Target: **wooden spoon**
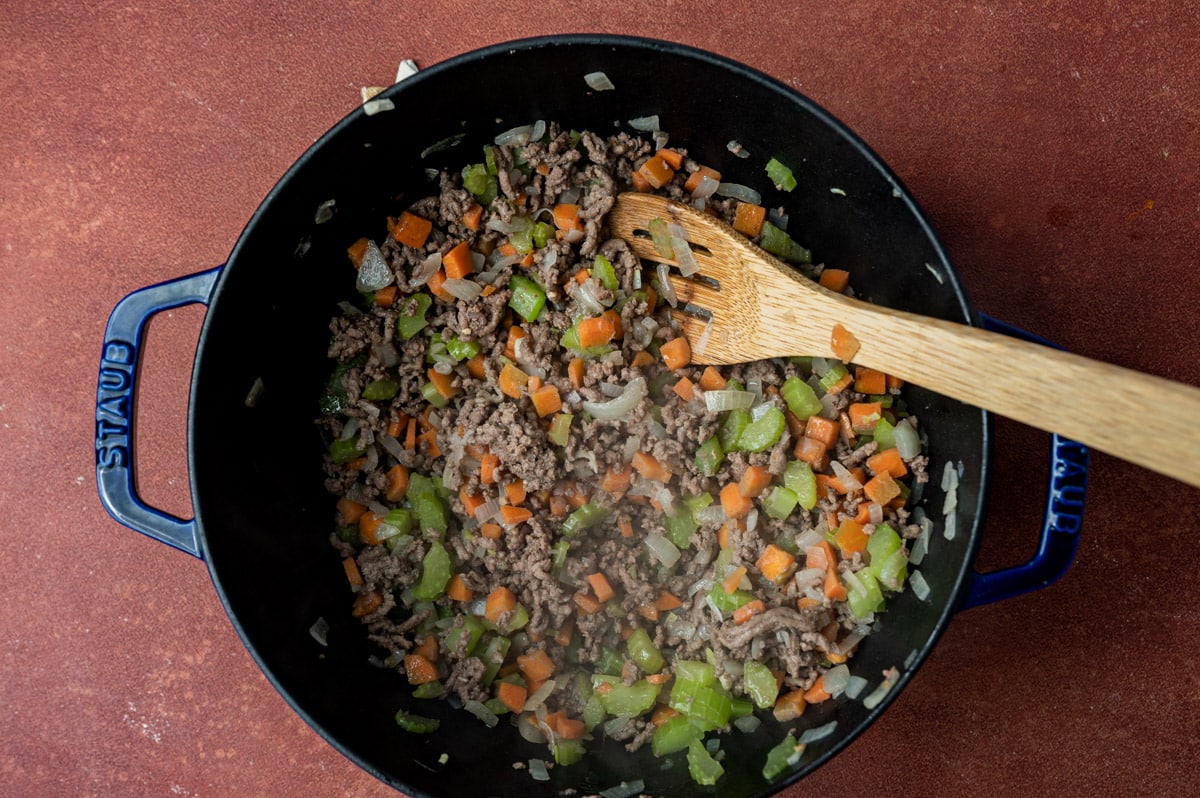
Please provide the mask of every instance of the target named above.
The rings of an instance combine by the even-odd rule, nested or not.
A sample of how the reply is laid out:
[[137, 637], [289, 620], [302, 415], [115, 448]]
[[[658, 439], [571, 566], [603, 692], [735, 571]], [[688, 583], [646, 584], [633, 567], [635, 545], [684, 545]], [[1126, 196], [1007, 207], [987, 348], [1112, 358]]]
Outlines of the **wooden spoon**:
[[1049, 432], [1056, 433], [1200, 488], [1200, 389], [970, 326], [885, 308], [829, 291], [757, 247], [721, 221], [658, 195], [628, 193], [620, 195], [608, 219], [614, 235], [624, 239], [640, 258], [677, 266], [657, 251], [647, 232], [651, 219], [681, 224], [700, 270], [696, 280], [670, 274], [681, 309], [711, 311], [711, 322], [676, 310], [675, 315], [692, 348], [692, 362], [700, 364], [731, 364], [771, 357], [799, 355], [834, 357], [834, 326], [849, 334], [849, 350], [839, 347], [842, 358]]

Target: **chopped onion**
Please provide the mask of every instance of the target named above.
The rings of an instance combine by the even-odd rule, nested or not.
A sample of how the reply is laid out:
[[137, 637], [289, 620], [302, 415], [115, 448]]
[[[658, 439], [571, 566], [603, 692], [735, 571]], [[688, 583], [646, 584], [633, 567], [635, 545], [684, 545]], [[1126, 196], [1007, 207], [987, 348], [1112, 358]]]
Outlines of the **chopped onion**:
[[599, 793], [600, 798], [629, 798], [642, 792], [645, 788], [645, 782], [641, 779], [637, 779], [630, 782], [623, 781], [618, 785], [605, 789]]
[[689, 245], [685, 230], [678, 223], [671, 223], [667, 226], [671, 247], [682, 276], [691, 276], [699, 271], [699, 266]]
[[[708, 344], [710, 340], [714, 324], [714, 316], [710, 315], [697, 340], [694, 350], [694, 355], [699, 355], [706, 351]], [[694, 392], [699, 393], [700, 389], [695, 387]]]
[[464, 703], [463, 708], [484, 723], [487, 727], [492, 728], [498, 725], [499, 719], [497, 715], [490, 710], [482, 703], [476, 700], [469, 700]]
[[615, 420], [627, 416], [648, 394], [646, 380], [639, 376], [628, 383], [622, 395], [607, 402], [596, 402], [584, 401], [581, 407], [594, 418], [602, 420]]
[[793, 579], [798, 589], [803, 591], [816, 586], [822, 584], [825, 576], [825, 569], [813, 568], [800, 569], [794, 574]]
[[456, 146], [462, 142], [467, 134], [459, 133], [437, 141], [421, 151], [420, 156], [423, 159], [431, 154], [449, 149]]
[[945, 517], [943, 535], [946, 540], [953, 540], [956, 535], [957, 527], [956, 515], [950, 515]]
[[327, 638], [327, 634], [330, 628], [329, 624], [323, 616], [319, 616], [310, 628], [309, 633], [321, 646], [328, 646]]
[[442, 264], [442, 258], [441, 253], [436, 252], [423, 260], [413, 271], [410, 276], [409, 284], [414, 287], [426, 284], [432, 276], [438, 272]]
[[589, 279], [578, 285], [578, 287], [575, 293], [575, 298], [586, 315], [591, 316], [599, 316], [605, 311], [605, 307], [599, 298], [596, 292], [597, 281], [593, 279]]
[[542, 119], [535, 124], [518, 126], [505, 131], [499, 134], [494, 138], [494, 142], [497, 146], [512, 145], [522, 145], [541, 137], [537, 135], [539, 124], [544, 135], [545, 123]]
[[885, 678], [870, 695], [863, 699], [863, 705], [868, 709], [874, 709], [887, 695], [895, 684], [899, 677], [899, 673], [894, 667], [885, 672]]
[[663, 299], [665, 299], [672, 308], [678, 306], [678, 297], [674, 288], [669, 279], [669, 266], [665, 263], [658, 263], [656, 269], [660, 285], [660, 290]]
[[261, 376], [255, 379], [244, 400], [244, 405], [249, 408], [255, 407], [264, 390], [264, 383]]
[[399, 355], [394, 345], [390, 342], [381, 342], [371, 345], [372, 352], [384, 367], [389, 368], [396, 366], [399, 362]]
[[606, 381], [598, 383], [597, 388], [601, 393], [610, 398], [614, 398], [624, 393], [624, 387]]
[[[745, 527], [747, 532], [753, 532], [756, 530], [759, 518], [759, 511], [756, 505], [750, 509], [745, 519]], [[750, 585], [747, 583], [744, 587], [749, 590]]]
[[863, 489], [863, 484], [839, 461], [835, 459], [830, 459], [830, 466], [837, 478], [848, 491], [858, 491]]
[[718, 503], [713, 503], [715, 504], [693, 511], [693, 518], [697, 523], [702, 525], [723, 523], [726, 519], [726, 514], [722, 506]]
[[551, 679], [547, 679], [534, 693], [530, 695], [522, 708], [524, 712], [535, 711], [540, 707], [543, 706], [546, 700], [555, 688], [556, 684], [555, 680]]
[[832, 734], [838, 725], [836, 719], [818, 727], [807, 729], [802, 733], [798, 739], [798, 743], [805, 745], [818, 741]]
[[381, 112], [394, 110], [395, 106], [393, 100], [383, 98], [369, 100], [368, 102], [363, 103], [363, 110], [366, 115], [371, 116]]
[[505, 234], [509, 234], [530, 229], [532, 225], [530, 218], [526, 216], [515, 216], [511, 220], [506, 221], [498, 217], [492, 217], [485, 223], [485, 227], [489, 230]]
[[750, 204], [761, 205], [761, 194], [748, 186], [740, 184], [721, 181], [715, 192], [719, 195], [734, 198]]
[[719, 389], [721, 390], [711, 390], [704, 393], [705, 406], [709, 412], [721, 412], [736, 409], [749, 409], [753, 404], [754, 396], [747, 391]]
[[758, 729], [761, 724], [761, 720], [756, 716], [752, 714], [736, 718], [732, 724], [744, 733], [752, 733]]
[[909, 670], [916, 661], [919, 655], [919, 650], [915, 648], [910, 651], [903, 664], [903, 669]]
[[636, 130], [646, 132], [657, 131], [660, 127], [659, 115], [651, 115], [649, 116], [639, 117], [628, 120], [629, 126]]
[[666, 147], [669, 140], [669, 135], [667, 132], [660, 130], [654, 130], [652, 136], [656, 149], [660, 150]]
[[918, 433], [911, 423], [910, 417], [902, 420], [895, 426], [894, 435], [894, 440], [897, 451], [904, 460], [910, 460], [920, 454], [921, 446]]
[[840, 654], [849, 655], [862, 639], [868, 636], [869, 629], [865, 630], [858, 627], [834, 646], [835, 652]]
[[596, 91], [614, 90], [615, 86], [605, 73], [600, 71], [585, 74], [584, 79], [588, 86]]
[[566, 243], [572, 244], [582, 241], [585, 237], [587, 231], [572, 227], [572, 228], [564, 232], [562, 240]]
[[[752, 421], [758, 421], [763, 417], [774, 407], [768, 403], [756, 404], [752, 405], [751, 416]], [[759, 397], [755, 397], [756, 403]], [[755, 394], [751, 394], [752, 398]]]
[[[542, 759], [536, 758], [532, 758], [528, 761], [530, 776], [536, 781], [549, 781], [550, 777], [545, 763]], [[532, 725], [527, 723], [523, 725]]]
[[787, 213], [783, 212], [781, 208], [771, 208], [768, 213], [768, 220], [781, 230], [786, 232], [789, 221], [789, 217]]
[[351, 417], [346, 422], [339, 437], [343, 441], [348, 440], [356, 435], [359, 430], [361, 422], [358, 418]]
[[822, 534], [815, 529], [807, 529], [798, 536], [795, 541], [795, 545], [798, 547], [799, 551], [804, 551], [811, 546], [818, 545], [824, 538]]
[[917, 570], [912, 570], [909, 575], [908, 580], [913, 593], [919, 601], [925, 601], [930, 595], [931, 589], [922, 573]]
[[858, 676], [851, 676], [847, 682], [844, 693], [849, 699], [856, 699], [869, 684], [865, 678]]
[[647, 428], [653, 437], [659, 440], [665, 440], [670, 437], [665, 427], [652, 416], [647, 416], [645, 423]]
[[314, 218], [314, 224], [323, 224], [329, 221], [333, 218], [336, 200], [332, 199], [323, 202], [318, 205]]
[[376, 291], [389, 285], [394, 281], [394, 276], [379, 248], [373, 241], [368, 241], [358, 271], [356, 286], [360, 292]]
[[482, 292], [482, 286], [478, 283], [472, 280], [461, 278], [447, 278], [442, 285], [445, 290], [459, 300], [470, 301], [478, 297]]
[[398, 83], [414, 75], [419, 71], [419, 67], [413, 59], [404, 59], [399, 63], [394, 83]]
[[877, 525], [883, 523], [884, 519], [883, 506], [874, 501], [868, 503], [868, 509], [869, 523]]
[[707, 174], [702, 176], [697, 186], [693, 191], [691, 196], [695, 199], [706, 199], [712, 196], [716, 191], [719, 186], [719, 181]]
[[844, 691], [850, 675], [848, 666], [841, 664], [826, 671], [822, 678], [822, 685], [826, 691], [835, 697]]
[[647, 533], [644, 539], [647, 547], [656, 558], [667, 568], [671, 567], [680, 559], [680, 551], [672, 542], [660, 534], [654, 531]]
[[474, 516], [476, 521], [483, 523], [488, 521], [500, 513], [500, 506], [498, 502], [495, 498], [490, 498], [475, 509]]
[[742, 145], [738, 140], [732, 140], [726, 145], [728, 150], [738, 157], [744, 159], [750, 157], [750, 154]]
[[611, 737], [623, 730], [633, 719], [628, 716], [616, 716], [606, 721], [603, 728], [606, 736]]
[[639, 449], [641, 445], [640, 437], [636, 436], [631, 436], [626, 439], [623, 449], [623, 462], [627, 463], [630, 462], [633, 456]]

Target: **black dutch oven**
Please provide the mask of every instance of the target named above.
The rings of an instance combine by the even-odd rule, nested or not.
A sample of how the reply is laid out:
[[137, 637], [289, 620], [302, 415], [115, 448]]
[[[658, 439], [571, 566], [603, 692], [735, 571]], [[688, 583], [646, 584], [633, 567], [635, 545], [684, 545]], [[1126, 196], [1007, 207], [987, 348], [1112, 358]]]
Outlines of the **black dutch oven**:
[[[436, 191], [425, 170], [461, 167], [501, 130], [540, 119], [604, 133], [636, 117], [658, 114], [672, 141], [733, 180], [767, 189], [762, 165], [771, 155], [798, 166], [799, 187], [785, 198], [791, 231], [824, 262], [851, 270], [856, 287], [876, 303], [973, 325], [1000, 326], [973, 311], [934, 231], [901, 182], [857, 136], [812, 101], [755, 70], [715, 55], [667, 42], [580, 34], [518, 41], [468, 53], [429, 68], [382, 93], [396, 108], [369, 116], [358, 108], [314, 144], [278, 183], [252, 217], [224, 266], [133, 292], [114, 309], [105, 335], [97, 396], [97, 479], [102, 503], [119, 522], [204, 559], [233, 626], [267, 677], [306, 722], [346, 756], [379, 779], [413, 795], [551, 795], [571, 786], [584, 794], [641, 778], [650, 794], [747, 796], [771, 794], [829, 760], [876, 720], [916, 671], [955, 612], [1051, 583], [1074, 558], [1086, 473], [1086, 451], [1077, 444], [1052, 438], [1046, 520], [1037, 557], [1023, 566], [984, 575], [973, 570], [989, 475], [991, 425], [987, 413], [912, 386], [907, 395], [928, 434], [932, 479], [920, 503], [938, 523], [921, 571], [931, 590], [926, 601], [907, 591], [895, 599], [850, 664], [875, 689], [886, 669], [897, 668], [900, 677], [884, 699], [869, 710], [861, 700], [838, 700], [811, 707], [796, 725], [803, 729], [837, 721], [835, 733], [810, 746], [787, 776], [770, 784], [760, 774], [766, 751], [782, 737], [781, 727], [770, 717], [754, 732], [725, 734], [726, 773], [716, 789], [695, 786], [682, 760], [667, 768], [646, 749], [633, 756], [607, 743], [575, 766], [554, 768], [550, 782], [538, 783], [511, 763], [546, 754], [504, 723], [493, 729], [441, 702], [415, 702], [403, 678], [367, 663], [374, 649], [349, 611], [352, 598], [329, 538], [334, 500], [322, 490], [321, 442], [312, 423], [331, 364], [327, 359], [328, 320], [354, 289], [343, 268], [347, 243], [376, 229], [401, 195], [410, 201]], [[132, 407], [142, 330], [150, 315], [188, 302], [208, 305], [195, 357], [188, 417], [188, 459], [194, 520], [176, 519], [144, 504], [133, 489]], [[943, 535], [939, 478], [947, 462], [961, 469], [956, 535]], [[441, 730], [429, 736], [407, 735], [392, 719], [399, 707], [440, 718]], [[616, 90], [592, 91], [583, 75], [603, 71]], [[309, 628], [322, 616], [330, 625], [327, 648], [316, 643]], [[735, 139], [752, 157], [740, 160], [726, 145]], [[246, 396], [260, 379], [262, 395], [249, 407]]]

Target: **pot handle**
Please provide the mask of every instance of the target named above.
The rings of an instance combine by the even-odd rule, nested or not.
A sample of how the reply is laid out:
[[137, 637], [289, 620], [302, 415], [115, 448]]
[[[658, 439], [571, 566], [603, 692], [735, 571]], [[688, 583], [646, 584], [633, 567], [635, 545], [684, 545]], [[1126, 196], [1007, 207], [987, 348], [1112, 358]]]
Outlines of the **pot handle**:
[[98, 380], [96, 407], [96, 478], [100, 501], [112, 517], [125, 526], [197, 557], [201, 555], [195, 519], [184, 520], [147, 505], [137, 493], [134, 480], [134, 451], [133, 408], [137, 374], [146, 321], [159, 312], [194, 303], [208, 304], [222, 267], [212, 269], [137, 290], [119, 301], [110, 315], [104, 336]]
[[[1051, 465], [1043, 527], [1037, 554], [1024, 564], [986, 573], [973, 572], [969, 576], [959, 609], [966, 609], [1004, 599], [1049, 586], [1066, 572], [1073, 562], [1077, 550], [1085, 500], [1089, 454], [1086, 446], [1055, 434], [1051, 436]], [[1061, 349], [1051, 342], [1008, 324], [984, 315], [980, 317], [985, 329]]]

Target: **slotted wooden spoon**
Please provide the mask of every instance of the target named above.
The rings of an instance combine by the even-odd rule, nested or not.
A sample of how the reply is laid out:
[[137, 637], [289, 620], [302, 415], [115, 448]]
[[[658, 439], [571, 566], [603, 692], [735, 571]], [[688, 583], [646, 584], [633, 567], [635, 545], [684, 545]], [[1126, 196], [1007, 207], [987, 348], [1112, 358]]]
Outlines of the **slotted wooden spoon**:
[[670, 274], [680, 304], [711, 312], [711, 329], [703, 318], [675, 311], [692, 349], [692, 361], [701, 364], [732, 364], [770, 357], [800, 355], [833, 357], [833, 329], [838, 324], [858, 341], [852, 363], [876, 369], [970, 404], [1068, 438], [1200, 488], [1200, 389], [981, 329], [873, 305], [829, 291], [750, 243], [746, 238], [715, 218], [656, 195], [629, 193], [620, 195], [609, 217], [610, 229], [645, 260], [678, 265], [658, 253], [648, 235], [649, 222], [657, 217], [683, 226], [700, 270], [698, 279]]

